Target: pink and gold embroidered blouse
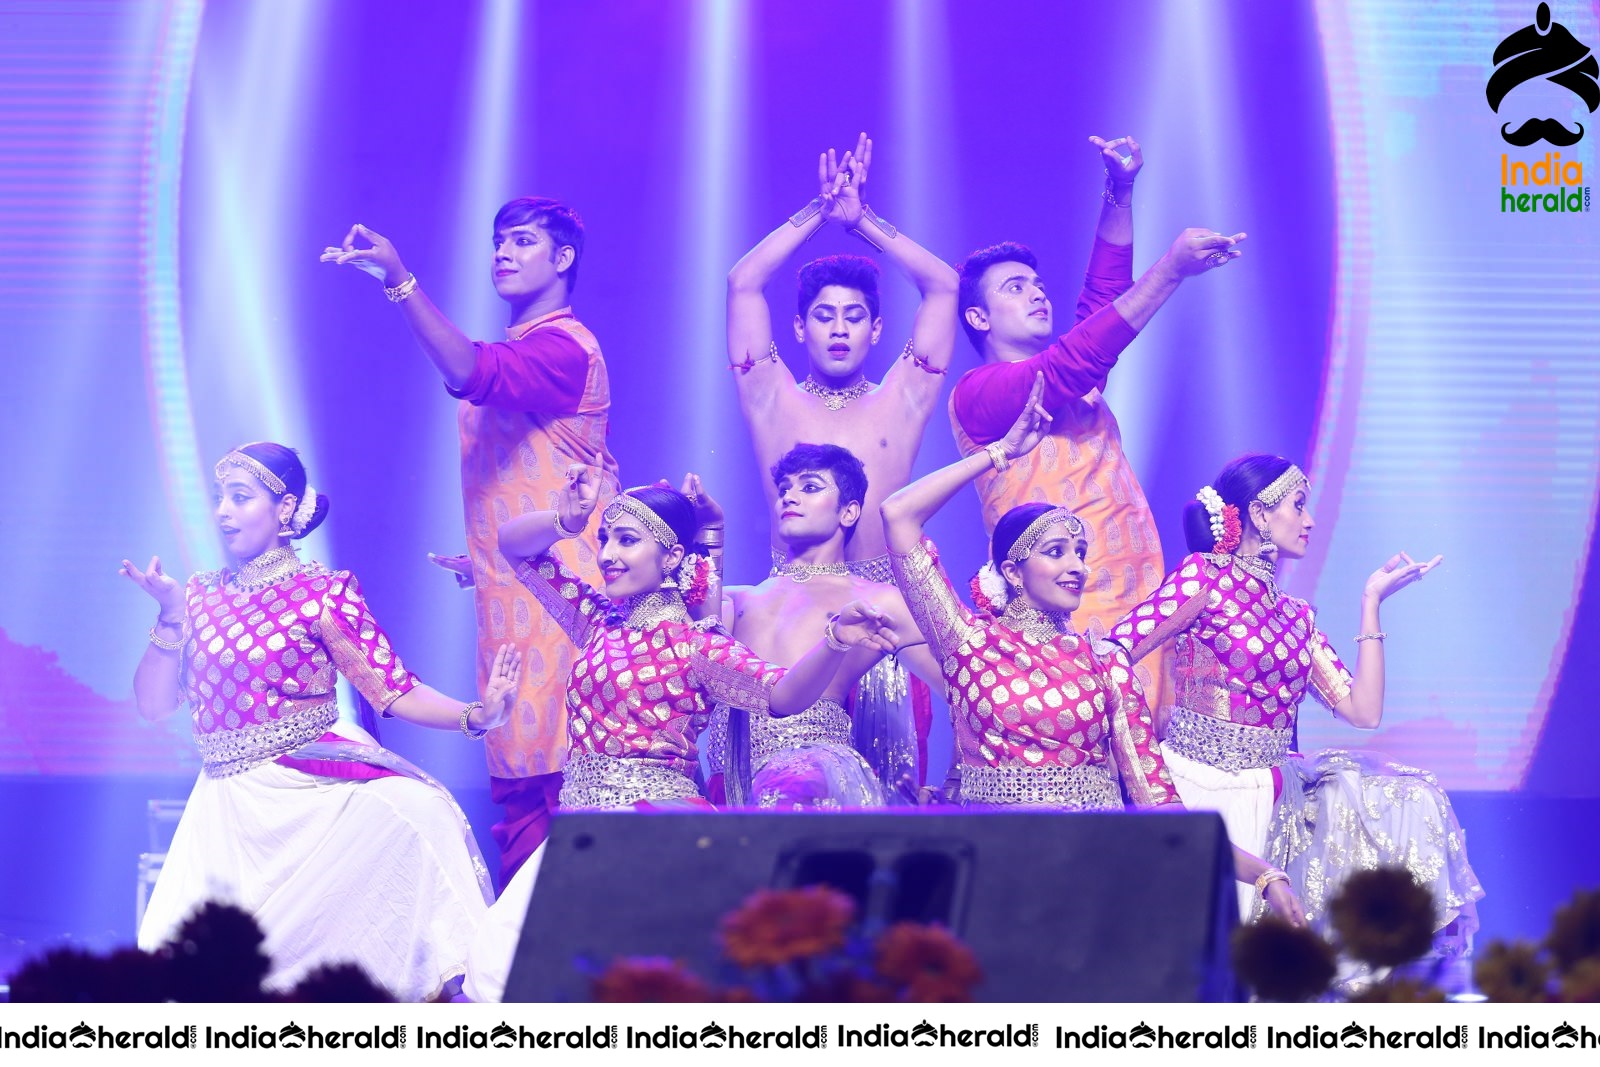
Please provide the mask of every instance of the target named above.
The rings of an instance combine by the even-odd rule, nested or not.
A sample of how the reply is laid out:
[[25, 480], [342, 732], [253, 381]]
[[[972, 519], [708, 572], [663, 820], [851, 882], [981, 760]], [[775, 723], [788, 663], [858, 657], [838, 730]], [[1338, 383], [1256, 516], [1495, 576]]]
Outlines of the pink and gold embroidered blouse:
[[1178, 800], [1155, 740], [1149, 713], [1125, 654], [1118, 647], [1106, 656], [1093, 651], [1084, 637], [1072, 632], [1042, 632], [1017, 617], [980, 618], [960, 601], [926, 541], [910, 553], [890, 555], [897, 583], [915, 620], [941, 665], [963, 768], [963, 796], [970, 768], [1096, 768], [1121, 778], [1123, 789], [1137, 806], [1151, 806]]
[[1238, 725], [1283, 730], [1294, 728], [1299, 704], [1308, 690], [1331, 710], [1350, 692], [1352, 677], [1315, 624], [1314, 612], [1307, 602], [1278, 592], [1268, 577], [1254, 574], [1230, 554], [1191, 554], [1166, 578], [1159, 589], [1118, 623], [1111, 633], [1135, 661], [1166, 642], [1176, 642], [1177, 706], [1188, 711]]
[[277, 583], [252, 591], [230, 591], [227, 571], [197, 573], [187, 582], [186, 607], [191, 634], [184, 650], [184, 685], [191, 709], [193, 730], [208, 777], [224, 777], [285, 755], [308, 742], [317, 740], [337, 718], [335, 674], [343, 674], [380, 713], [419, 682], [404, 666], [370, 612], [355, 577], [348, 571], [331, 571], [313, 561]]
[[557, 558], [547, 553], [518, 563], [515, 574], [579, 648], [566, 689], [565, 702], [570, 736], [575, 752], [658, 763], [682, 775], [694, 776], [698, 760], [696, 741], [712, 706], [719, 702], [764, 713], [768, 708], [771, 689], [786, 673], [723, 633], [702, 629], [689, 621], [680, 597], [658, 593], [615, 603], [582, 581]]

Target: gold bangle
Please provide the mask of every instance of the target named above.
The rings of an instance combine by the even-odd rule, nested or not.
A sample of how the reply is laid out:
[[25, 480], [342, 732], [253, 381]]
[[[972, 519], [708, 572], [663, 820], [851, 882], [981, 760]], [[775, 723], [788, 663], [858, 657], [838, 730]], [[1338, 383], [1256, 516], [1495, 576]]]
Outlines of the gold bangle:
[[186, 626], [176, 641], [166, 641], [157, 635], [155, 627], [153, 625], [148, 634], [149, 643], [164, 651], [181, 651], [189, 636], [189, 632]]
[[1259, 875], [1255, 882], [1255, 890], [1258, 897], [1264, 898], [1267, 890], [1272, 883], [1279, 882], [1289, 883], [1290, 879], [1288, 874], [1279, 868], [1269, 868]]
[[402, 302], [409, 298], [417, 288], [419, 283], [414, 273], [408, 273], [407, 278], [398, 285], [393, 287], [385, 287], [385, 295], [389, 301], [396, 303]]
[[482, 701], [473, 701], [463, 707], [460, 718], [460, 730], [468, 738], [474, 740], [482, 740], [486, 735], [487, 729], [473, 730], [470, 726], [470, 713], [474, 708], [481, 709], [486, 708]]
[[1010, 460], [1002, 443], [997, 441], [984, 446], [984, 450], [989, 456], [996, 472], [1003, 472], [1010, 466]]
[[553, 510], [553, 525], [559, 537], [563, 539], [576, 539], [582, 536], [585, 531], [587, 523], [575, 531], [569, 530], [564, 526], [560, 510]]
[[1354, 642], [1358, 643], [1369, 640], [1376, 640], [1381, 642], [1385, 640], [1388, 634], [1381, 632], [1375, 632], [1358, 634], [1354, 638]]

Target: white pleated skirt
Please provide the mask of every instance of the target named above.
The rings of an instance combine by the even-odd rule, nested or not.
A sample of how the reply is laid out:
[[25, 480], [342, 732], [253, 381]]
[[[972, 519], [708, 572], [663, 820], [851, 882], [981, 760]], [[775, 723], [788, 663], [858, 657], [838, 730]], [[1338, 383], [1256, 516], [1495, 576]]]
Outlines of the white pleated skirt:
[[402, 1001], [422, 1001], [437, 995], [449, 980], [464, 973], [467, 953], [487, 912], [485, 873], [460, 810], [444, 789], [404, 775], [363, 780], [314, 776], [272, 762], [218, 780], [201, 775], [188, 801], [139, 931], [139, 946], [150, 951], [165, 943], [191, 914], [208, 900], [232, 903], [252, 913], [264, 931], [272, 968], [266, 983], [268, 990], [286, 990], [319, 965], [354, 962]]

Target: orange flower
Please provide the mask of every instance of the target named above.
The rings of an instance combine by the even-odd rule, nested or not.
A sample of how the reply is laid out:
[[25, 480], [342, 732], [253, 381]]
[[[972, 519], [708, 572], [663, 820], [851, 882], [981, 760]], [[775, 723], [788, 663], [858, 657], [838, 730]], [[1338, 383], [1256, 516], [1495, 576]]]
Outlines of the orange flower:
[[703, 1003], [713, 1000], [710, 987], [675, 961], [658, 957], [628, 957], [613, 961], [606, 971], [593, 982], [592, 995], [595, 1002], [624, 1003]]
[[854, 920], [855, 906], [851, 898], [824, 885], [789, 890], [760, 890], [750, 896], [738, 910], [723, 919], [721, 931], [722, 946], [728, 958], [741, 967], [776, 966], [833, 951], [843, 946], [847, 932]]
[[972, 990], [983, 978], [982, 970], [971, 951], [949, 931], [940, 927], [902, 921], [890, 927], [878, 940], [875, 947], [875, 968], [882, 977], [904, 988], [905, 999], [918, 1002], [941, 1002], [970, 1000]]

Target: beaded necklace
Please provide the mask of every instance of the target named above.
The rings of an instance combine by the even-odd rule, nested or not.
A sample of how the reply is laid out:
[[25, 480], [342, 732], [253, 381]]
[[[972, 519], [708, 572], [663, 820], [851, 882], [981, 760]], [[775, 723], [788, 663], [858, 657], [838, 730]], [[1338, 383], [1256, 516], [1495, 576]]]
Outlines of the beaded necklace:
[[231, 584], [240, 592], [253, 593], [276, 585], [299, 572], [303, 566], [292, 545], [282, 545], [266, 551], [240, 565], [238, 569], [231, 577]]
[[1043, 611], [1026, 604], [1019, 595], [1011, 599], [1007, 604], [1002, 615], [1004, 620], [1030, 638], [1041, 643], [1050, 642], [1070, 632], [1070, 613]]
[[689, 618], [685, 602], [677, 589], [659, 589], [650, 592], [627, 597], [617, 604], [614, 617], [619, 618], [624, 626], [635, 629], [646, 629], [664, 621], [688, 622]]
[[854, 400], [862, 396], [872, 388], [872, 383], [864, 378], [850, 386], [842, 388], [834, 388], [818, 381], [809, 374], [800, 384], [802, 391], [821, 399], [829, 410], [838, 411]]

